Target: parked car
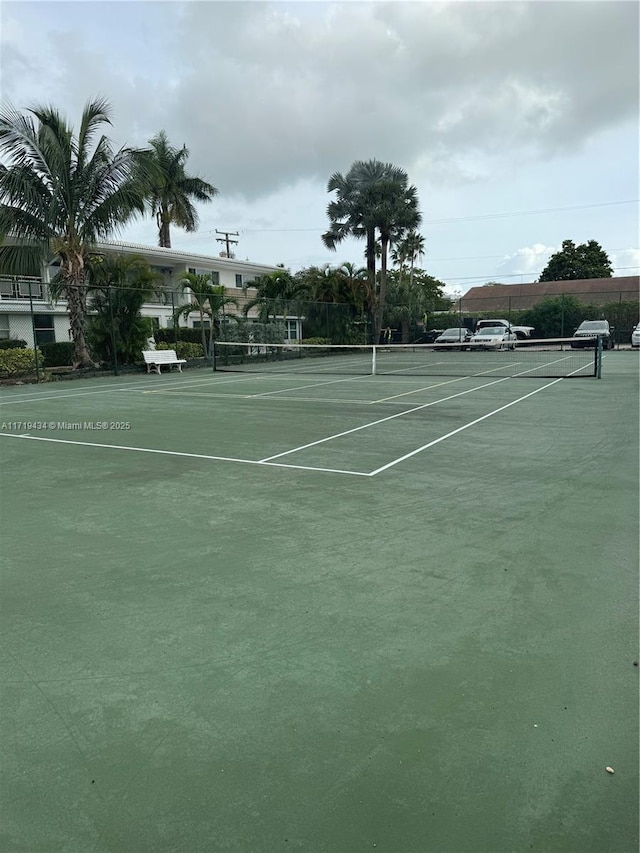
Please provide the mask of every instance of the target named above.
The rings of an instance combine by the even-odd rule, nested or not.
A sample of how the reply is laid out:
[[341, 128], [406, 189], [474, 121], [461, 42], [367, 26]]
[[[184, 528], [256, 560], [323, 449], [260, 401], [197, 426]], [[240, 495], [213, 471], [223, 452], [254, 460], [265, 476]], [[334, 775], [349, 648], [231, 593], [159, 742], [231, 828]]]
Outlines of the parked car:
[[434, 348], [444, 345], [461, 344], [467, 343], [472, 338], [472, 332], [466, 328], [448, 328], [439, 336], [435, 339]]
[[597, 346], [597, 337], [602, 338], [602, 349], [613, 349], [614, 343], [612, 335], [613, 331], [607, 320], [596, 320], [594, 321], [583, 321], [575, 332], [571, 342], [571, 348], [584, 348]]
[[508, 320], [504, 319], [484, 319], [479, 321], [478, 321], [475, 327], [475, 332], [483, 331], [487, 328], [493, 328], [498, 326], [502, 326], [516, 334], [517, 339], [524, 339], [531, 338], [534, 327], [514, 325], [510, 324]]
[[420, 343], [432, 343], [443, 333], [443, 329], [429, 329], [431, 330], [424, 331], [421, 336]]
[[473, 349], [503, 350], [508, 349], [515, 349], [517, 337], [515, 333], [503, 326], [490, 327], [483, 328], [474, 335], [469, 341], [468, 346]]
[[640, 323], [632, 330], [631, 341], [631, 348], [640, 348]]

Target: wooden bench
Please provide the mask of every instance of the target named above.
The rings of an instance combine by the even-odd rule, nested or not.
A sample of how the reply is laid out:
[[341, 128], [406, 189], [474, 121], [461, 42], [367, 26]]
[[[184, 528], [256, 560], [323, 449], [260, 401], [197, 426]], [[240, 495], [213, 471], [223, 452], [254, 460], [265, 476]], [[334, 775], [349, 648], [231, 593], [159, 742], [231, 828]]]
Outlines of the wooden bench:
[[169, 371], [173, 365], [178, 367], [179, 372], [182, 372], [182, 364], [186, 363], [186, 359], [178, 359], [175, 350], [151, 350], [142, 352], [146, 364], [148, 373], [155, 372], [160, 374], [162, 365], [169, 365]]

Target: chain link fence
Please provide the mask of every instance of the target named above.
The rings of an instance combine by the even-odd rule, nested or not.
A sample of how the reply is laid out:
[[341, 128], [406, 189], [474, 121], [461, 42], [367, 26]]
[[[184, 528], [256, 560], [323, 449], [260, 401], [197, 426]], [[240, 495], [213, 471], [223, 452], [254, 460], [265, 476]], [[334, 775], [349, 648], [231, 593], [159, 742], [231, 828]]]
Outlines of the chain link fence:
[[[618, 347], [629, 345], [631, 333], [639, 321], [638, 293], [633, 291], [573, 293], [568, 285], [565, 294], [542, 297], [531, 294], [484, 295], [480, 298], [462, 298], [448, 311], [431, 312], [418, 305], [386, 305], [381, 338], [374, 342], [374, 318], [366, 306], [295, 298], [258, 299], [243, 291], [226, 290], [200, 294], [163, 288], [152, 293], [137, 288], [109, 287], [87, 293], [87, 310], [84, 327], [89, 353], [100, 370], [116, 372], [143, 369], [142, 351], [149, 349], [173, 349], [192, 366], [212, 365], [214, 340], [251, 343], [320, 343], [348, 345], [382, 343], [431, 343], [437, 330], [464, 325], [472, 330], [480, 319], [505, 319], [513, 326], [530, 326], [534, 338], [569, 337], [583, 320], [607, 319], [613, 328], [613, 339]], [[63, 373], [73, 366], [74, 352], [65, 300], [54, 301], [46, 286], [38, 279], [1, 278], [0, 283], [0, 350], [16, 346], [32, 348], [36, 342], [45, 370]]]

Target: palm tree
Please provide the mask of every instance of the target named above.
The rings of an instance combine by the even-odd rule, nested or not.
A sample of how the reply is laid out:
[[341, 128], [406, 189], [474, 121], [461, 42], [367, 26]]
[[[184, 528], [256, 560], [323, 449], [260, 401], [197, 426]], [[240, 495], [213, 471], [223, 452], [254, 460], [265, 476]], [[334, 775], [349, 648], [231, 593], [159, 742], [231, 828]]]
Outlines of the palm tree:
[[[338, 243], [350, 236], [366, 239], [366, 258], [371, 290], [376, 293], [375, 307], [374, 340], [379, 340], [386, 294], [387, 260], [389, 246], [402, 232], [416, 229], [421, 222], [416, 187], [408, 185], [408, 173], [392, 164], [373, 161], [355, 161], [346, 176], [336, 173], [328, 181], [328, 191], [337, 193], [335, 200], [329, 203], [327, 211], [330, 221], [330, 228], [322, 237], [325, 247], [335, 250]], [[381, 261], [379, 282], [376, 281], [376, 243], [379, 239]]]
[[[200, 323], [203, 352], [206, 357], [211, 357], [213, 349], [214, 332], [219, 323], [219, 316], [226, 305], [233, 305], [237, 307], [238, 303], [234, 297], [227, 296], [224, 285], [214, 285], [212, 274], [202, 274], [186, 273], [179, 282], [179, 286], [184, 290], [189, 287], [191, 294], [191, 298], [188, 304], [182, 306], [176, 310], [173, 321], [177, 323], [180, 316], [186, 316], [194, 311], [198, 311], [200, 318]], [[205, 331], [205, 318], [208, 318], [209, 329], [208, 340]], [[229, 315], [236, 319], [235, 315]]]
[[174, 224], [190, 232], [196, 231], [199, 223], [198, 214], [193, 202], [210, 202], [219, 192], [214, 186], [200, 178], [188, 175], [185, 171], [185, 165], [190, 153], [185, 145], [180, 149], [170, 146], [165, 131], [161, 131], [149, 141], [151, 149], [146, 167], [150, 174], [147, 190], [147, 200], [158, 227], [159, 247], [171, 248], [170, 225]]
[[95, 251], [96, 243], [107, 238], [144, 210], [143, 196], [139, 181], [141, 170], [141, 152], [125, 147], [114, 153], [106, 136], [95, 137], [103, 124], [111, 124], [109, 103], [97, 98], [85, 106], [77, 136], [59, 111], [50, 106], [36, 107], [24, 115], [10, 105], [0, 109], [0, 151], [5, 161], [0, 168], [0, 271], [14, 275], [39, 275], [43, 265], [55, 260], [59, 265], [57, 280], [59, 293], [66, 298], [74, 349], [74, 367], [94, 366], [85, 340], [86, 286], [89, 259]]
[[87, 336], [94, 352], [108, 362], [114, 362], [115, 358], [121, 363], [134, 363], [139, 360], [141, 351], [149, 334], [150, 319], [141, 317], [140, 308], [154, 295], [162, 291], [161, 275], [153, 271], [146, 260], [138, 256], [119, 255], [92, 258], [89, 268], [89, 287], [92, 294], [90, 305], [92, 312], [88, 322]]
[[243, 310], [246, 317], [252, 309], [257, 306], [259, 310], [258, 315], [261, 322], [268, 322], [271, 315], [275, 318], [288, 312], [288, 302], [297, 298], [303, 290], [300, 283], [288, 270], [281, 268], [265, 274], [258, 276], [247, 284], [244, 290], [248, 287], [256, 290], [256, 295], [245, 303]]
[[391, 253], [393, 259], [399, 266], [399, 284], [402, 284], [402, 274], [404, 270], [404, 265], [409, 259], [410, 267], [410, 282], [413, 283], [413, 276], [415, 261], [420, 258], [425, 254], [425, 241], [423, 236], [417, 232], [412, 230], [402, 236], [397, 240]]

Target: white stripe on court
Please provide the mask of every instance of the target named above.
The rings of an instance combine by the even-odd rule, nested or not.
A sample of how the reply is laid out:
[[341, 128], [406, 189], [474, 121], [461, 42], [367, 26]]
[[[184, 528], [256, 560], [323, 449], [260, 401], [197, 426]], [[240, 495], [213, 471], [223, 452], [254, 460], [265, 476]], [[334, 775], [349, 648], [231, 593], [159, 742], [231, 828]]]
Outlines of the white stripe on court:
[[535, 390], [468, 423], [396, 459], [370, 472], [370, 476], [374, 476], [427, 449], [503, 411], [555, 384], [562, 381], [561, 377]]
[[393, 461], [370, 472], [370, 476], [374, 476], [427, 449], [479, 423], [496, 414], [501, 412], [522, 401], [574, 375], [585, 368], [581, 367], [567, 374], [567, 377], [560, 377], [521, 397], [452, 431]]
[[264, 460], [251, 460], [239, 458], [200, 454], [139, 447], [57, 439], [38, 436], [32, 436], [24, 434], [0, 433], [1, 436], [18, 439], [38, 441], [52, 443], [110, 449], [189, 458], [238, 463], [268, 467], [276, 467], [320, 472], [325, 473], [335, 473], [363, 477], [370, 477], [369, 473], [363, 472], [281, 463], [274, 463]]
[[266, 458], [260, 461], [267, 462], [336, 439], [380, 424], [438, 404], [508, 380], [508, 377], [504, 377], [465, 391], [434, 401], [417, 406], [409, 409], [345, 431], [321, 439]]

